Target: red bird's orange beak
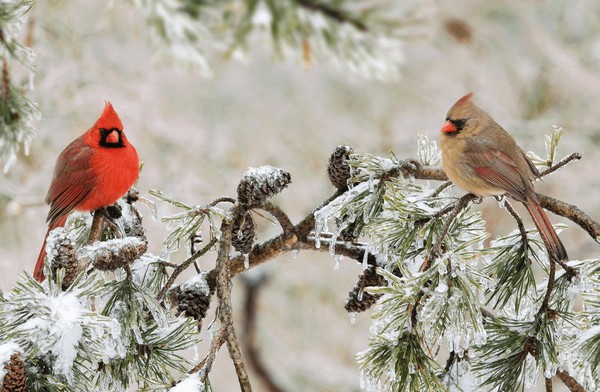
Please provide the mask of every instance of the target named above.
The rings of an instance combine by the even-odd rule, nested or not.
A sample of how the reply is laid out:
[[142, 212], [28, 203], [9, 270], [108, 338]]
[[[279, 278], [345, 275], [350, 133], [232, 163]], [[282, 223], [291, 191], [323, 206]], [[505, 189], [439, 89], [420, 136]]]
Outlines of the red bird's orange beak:
[[440, 131], [446, 133], [456, 132], [457, 130], [456, 126], [451, 122], [450, 121], [446, 121], [444, 125], [442, 127]]
[[119, 141], [119, 134], [116, 130], [112, 130], [107, 136], [106, 138], [106, 142], [110, 144], [117, 144]]

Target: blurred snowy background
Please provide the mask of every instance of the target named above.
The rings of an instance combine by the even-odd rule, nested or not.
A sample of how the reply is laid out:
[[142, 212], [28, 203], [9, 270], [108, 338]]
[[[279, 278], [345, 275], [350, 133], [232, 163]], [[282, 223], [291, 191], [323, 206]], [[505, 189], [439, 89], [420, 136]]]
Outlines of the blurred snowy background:
[[[395, 79], [379, 80], [338, 68], [315, 57], [308, 64], [300, 46], [282, 62], [272, 52], [265, 32], [254, 35], [245, 58], [208, 55], [213, 75], [208, 79], [200, 68], [170, 61], [160, 56], [144, 11], [128, 2], [49, 0], [35, 4], [23, 33], [28, 34], [36, 59], [35, 89], [29, 94], [42, 113], [29, 157], [20, 157], [9, 173], [0, 178], [0, 288], [10, 290], [22, 270], [31, 272], [45, 233], [47, 208], [43, 202], [50, 181], [55, 160], [62, 149], [95, 121], [107, 99], [113, 103], [144, 165], [137, 189], [148, 198], [148, 189], [158, 189], [188, 204], [203, 204], [225, 194], [232, 197], [246, 167], [269, 164], [291, 172], [293, 184], [275, 199], [296, 223], [335, 190], [326, 177], [327, 158], [338, 144], [349, 144], [357, 151], [387, 156], [390, 150], [400, 157], [415, 157], [417, 132], [435, 138], [450, 105], [466, 92], [475, 91], [475, 101], [516, 137], [520, 145], [543, 156], [543, 137], [554, 124], [565, 129], [558, 157], [578, 150], [584, 158], [537, 184], [537, 190], [576, 205], [594, 217], [599, 219], [600, 153], [600, 3], [585, 0], [536, 2], [463, 0], [450, 2], [418, 1], [418, 23], [405, 27], [406, 37], [401, 46], [390, 46], [389, 59], [402, 59]], [[367, 347], [369, 316], [361, 313], [353, 324], [342, 306], [362, 267], [346, 258], [335, 272], [332, 256], [303, 252], [295, 260], [290, 254], [259, 267], [270, 277], [260, 294], [258, 309], [258, 340], [265, 361], [277, 382], [289, 391], [359, 391], [359, 377], [353, 354]], [[573, 228], [560, 234], [572, 258], [597, 256], [597, 246], [581, 229]], [[235, 374], [227, 353], [222, 349], [210, 381], [217, 392], [238, 389]], [[480, 206], [493, 234], [506, 233], [514, 228], [513, 220], [490, 199]], [[159, 255], [166, 230], [162, 224], [152, 221], [149, 210], [140, 205], [149, 235], [149, 251]], [[276, 232], [268, 220], [259, 218], [260, 240]], [[243, 292], [239, 283], [233, 287], [240, 311]], [[171, 211], [159, 202], [160, 215]], [[171, 257], [176, 261], [183, 259], [184, 251]]]

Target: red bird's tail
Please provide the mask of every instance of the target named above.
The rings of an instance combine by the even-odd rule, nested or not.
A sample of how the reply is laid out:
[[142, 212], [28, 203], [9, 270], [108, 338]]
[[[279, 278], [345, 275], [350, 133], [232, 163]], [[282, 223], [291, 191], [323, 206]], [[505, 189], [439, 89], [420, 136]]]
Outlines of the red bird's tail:
[[46, 243], [48, 235], [52, 230], [58, 227], [62, 227], [66, 224], [67, 217], [66, 215], [59, 218], [50, 225], [47, 232], [40, 252], [33, 272], [33, 277], [39, 282], [43, 282], [45, 278], [43, 271], [45, 262], [46, 252]]
[[551, 252], [561, 261], [568, 261], [568, 256], [566, 250], [563, 244], [554, 229], [546, 214], [537, 200], [529, 197], [526, 203], [524, 203], [535, 223], [538, 230], [550, 252]]

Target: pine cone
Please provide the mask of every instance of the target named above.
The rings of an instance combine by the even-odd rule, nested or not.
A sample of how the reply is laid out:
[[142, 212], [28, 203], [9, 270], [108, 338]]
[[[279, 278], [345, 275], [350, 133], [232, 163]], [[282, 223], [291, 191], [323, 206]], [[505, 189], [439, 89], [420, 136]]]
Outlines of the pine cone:
[[207, 273], [203, 271], [201, 273], [171, 290], [170, 297], [174, 300], [170, 301], [178, 307], [178, 313], [185, 313], [185, 315], [200, 321], [205, 317], [210, 305], [211, 297], [213, 293], [206, 280]]
[[25, 364], [19, 353], [15, 353], [10, 357], [10, 361], [5, 364], [4, 368], [6, 372], [0, 387], [0, 392], [23, 392], [27, 391], [25, 372]]
[[383, 276], [377, 274], [374, 266], [370, 266], [360, 275], [356, 284], [350, 292], [347, 300], [346, 301], [345, 308], [349, 313], [356, 312], [362, 312], [370, 308], [381, 296], [380, 294], [372, 294], [364, 291], [364, 287], [377, 287], [386, 286], [387, 284]]
[[334, 151], [330, 157], [327, 169], [328, 176], [333, 185], [340, 190], [344, 191], [348, 189], [347, 181], [351, 176], [351, 169], [347, 161], [350, 155], [353, 151], [352, 147], [340, 145]]
[[252, 248], [256, 232], [256, 227], [250, 211], [245, 211], [242, 213], [237, 215], [232, 224], [232, 245], [243, 254], [249, 254]]
[[247, 169], [237, 189], [238, 195], [238, 200], [249, 207], [258, 206], [264, 203], [266, 200], [282, 191], [291, 181], [291, 177], [289, 173], [281, 169], [272, 167], [267, 165], [256, 168], [251, 167]]
[[49, 251], [49, 257], [53, 280], [56, 280], [56, 271], [60, 268], [65, 268], [65, 275], [62, 282], [62, 287], [64, 291], [70, 286], [79, 273], [81, 268], [76, 255], [73, 243], [69, 237], [67, 231], [63, 228], [55, 229], [49, 236], [48, 242], [55, 246]]
[[103, 242], [98, 245], [87, 246], [87, 251], [85, 257], [90, 260], [95, 268], [102, 271], [115, 270], [129, 264], [137, 259], [146, 252], [147, 248], [146, 242], [136, 237], [128, 237], [121, 239], [115, 239]]
[[[339, 236], [343, 241], [352, 242], [356, 240], [356, 236], [354, 232], [356, 228], [356, 222], [350, 222], [346, 228], [341, 231]], [[336, 223], [339, 227], [343, 219], [337, 218], [336, 219]]]

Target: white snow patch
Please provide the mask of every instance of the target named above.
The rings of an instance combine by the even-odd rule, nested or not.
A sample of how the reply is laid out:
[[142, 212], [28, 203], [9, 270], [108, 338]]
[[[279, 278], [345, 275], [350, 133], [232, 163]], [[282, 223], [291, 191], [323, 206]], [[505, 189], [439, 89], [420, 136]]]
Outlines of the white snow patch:
[[80, 320], [82, 313], [87, 312], [80, 303], [76, 295], [72, 293], [64, 293], [56, 297], [47, 297], [45, 304], [49, 310], [48, 320], [46, 320], [36, 317], [29, 320], [21, 327], [26, 330], [28, 329], [32, 331], [32, 342], [38, 346], [41, 352], [50, 352], [57, 358], [54, 362], [54, 369], [57, 373], [62, 374], [69, 378], [72, 376], [72, 372], [73, 362], [77, 356], [77, 346], [82, 337], [83, 332]]
[[199, 271], [201, 272], [192, 277], [180, 285], [181, 290], [188, 290], [199, 291], [207, 296], [211, 295], [210, 294], [210, 288], [207, 281], [207, 271]]
[[199, 391], [204, 390], [204, 383], [200, 381], [199, 373], [196, 373], [186, 378], [168, 391], [173, 392], [195, 392]]

